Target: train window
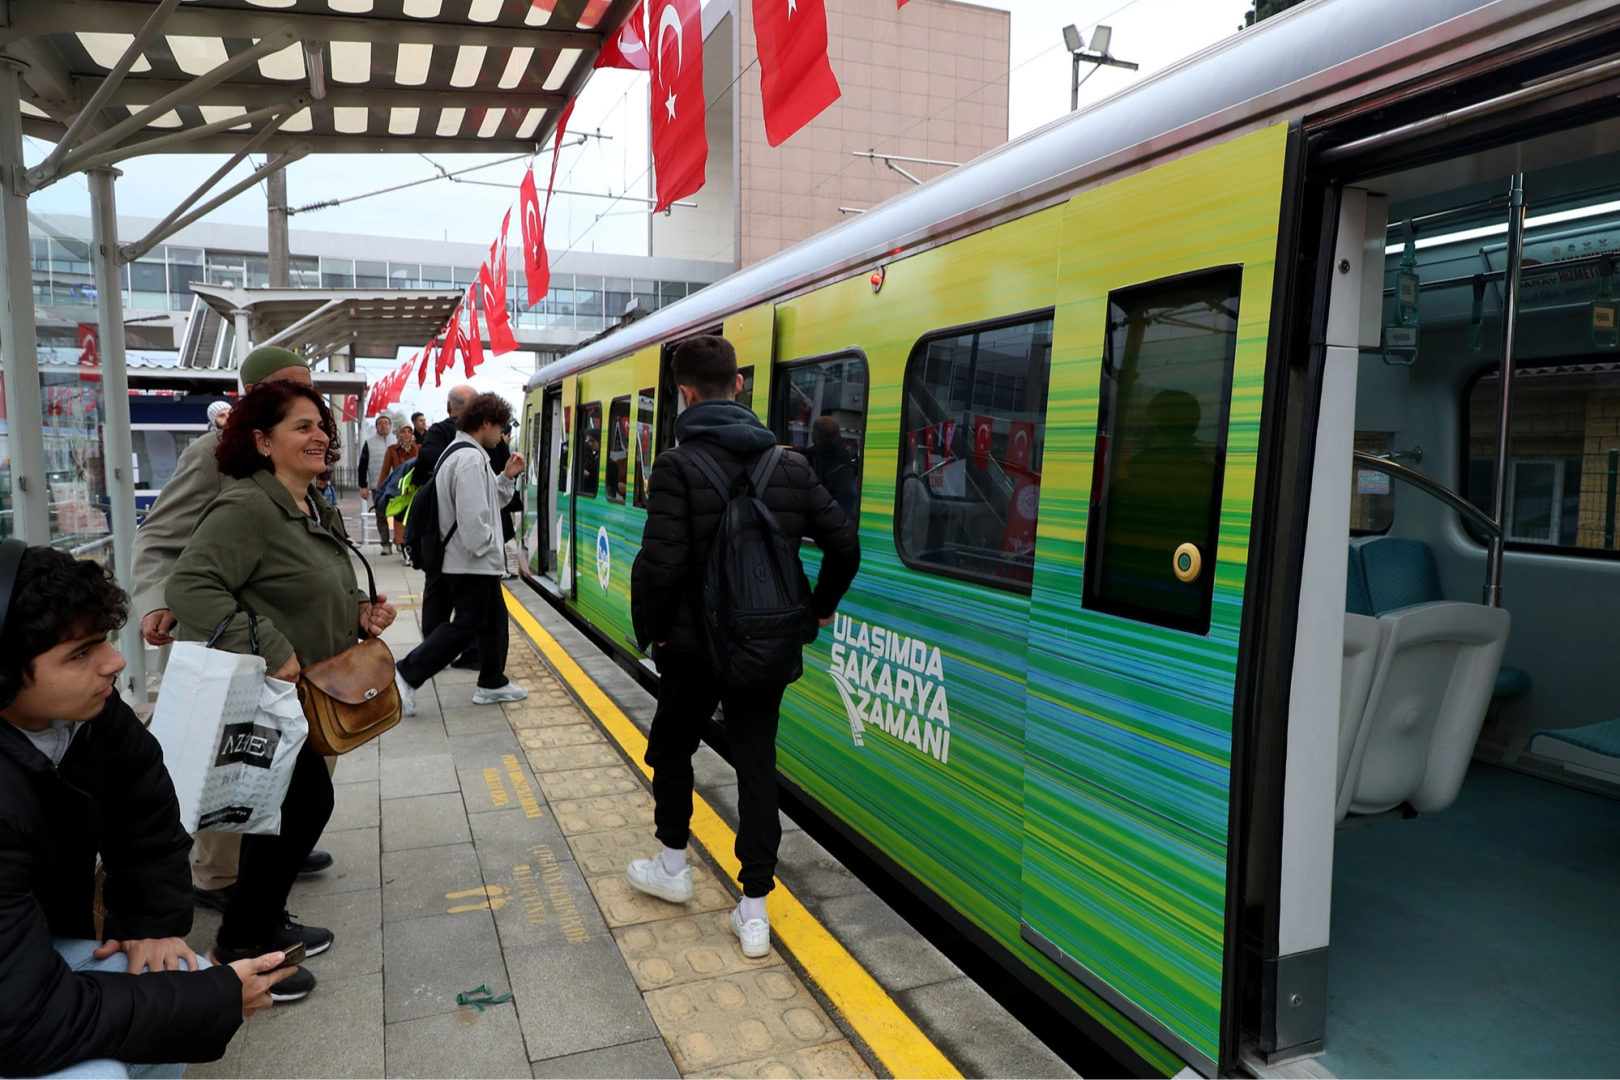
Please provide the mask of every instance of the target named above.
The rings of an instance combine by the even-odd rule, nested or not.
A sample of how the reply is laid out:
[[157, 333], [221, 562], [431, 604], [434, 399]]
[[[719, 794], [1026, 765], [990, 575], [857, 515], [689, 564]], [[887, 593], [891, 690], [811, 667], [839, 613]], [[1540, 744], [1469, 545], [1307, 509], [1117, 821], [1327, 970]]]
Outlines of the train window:
[[1241, 267], [1227, 267], [1114, 292], [1110, 296], [1101, 377], [1094, 477], [1085, 553], [1085, 606], [1136, 620], [1201, 634], [1208, 633], [1222, 488], [1228, 408], [1238, 320]]
[[739, 366], [739, 373], [743, 378], [743, 384], [736, 397], [738, 403], [751, 410], [753, 409], [754, 376], [754, 365]]
[[781, 364], [776, 373], [771, 425], [779, 442], [799, 450], [809, 460], [821, 481], [849, 518], [857, 519], [861, 486], [867, 394], [867, 363], [859, 351]]
[[599, 475], [601, 452], [602, 411], [600, 402], [584, 403], [580, 408], [575, 494], [582, 497], [597, 498], [599, 491]]
[[[1392, 479], [1389, 474], [1357, 463], [1353, 465], [1353, 476], [1350, 532], [1352, 536], [1384, 535], [1392, 528], [1395, 509]], [[1358, 432], [1354, 436], [1354, 449], [1359, 452], [1383, 455], [1391, 450], [1392, 434], [1387, 432]]]
[[609, 501], [621, 503], [625, 501], [629, 483], [630, 455], [630, 396], [622, 396], [612, 400], [610, 404], [605, 456], [606, 488], [606, 497]]
[[1031, 583], [1042, 464], [1053, 323], [1050, 311], [989, 324], [954, 329], [921, 339], [910, 353], [904, 385], [895, 539], [901, 558], [912, 567], [1026, 592]]
[[634, 475], [633, 505], [638, 508], [645, 508], [647, 503], [647, 488], [650, 478], [653, 456], [652, 437], [655, 413], [654, 389], [648, 386], [637, 394], [637, 410], [634, 449], [636, 465]]

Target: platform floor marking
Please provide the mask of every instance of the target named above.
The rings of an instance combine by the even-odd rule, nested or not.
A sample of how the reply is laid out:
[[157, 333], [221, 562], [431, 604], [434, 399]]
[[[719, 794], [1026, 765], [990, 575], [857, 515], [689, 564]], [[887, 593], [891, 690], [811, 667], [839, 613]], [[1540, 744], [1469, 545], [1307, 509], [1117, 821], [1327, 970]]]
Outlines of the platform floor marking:
[[[773, 932], [894, 1077], [960, 1078], [961, 1073], [846, 949], [780, 881], [768, 900]], [[647, 746], [644, 734], [504, 586], [507, 610], [541, 654], [643, 773], [650, 777], [652, 771], [642, 760]], [[735, 833], [701, 796], [695, 793], [691, 831], [715, 861], [735, 880], [741, 868], [734, 854]]]

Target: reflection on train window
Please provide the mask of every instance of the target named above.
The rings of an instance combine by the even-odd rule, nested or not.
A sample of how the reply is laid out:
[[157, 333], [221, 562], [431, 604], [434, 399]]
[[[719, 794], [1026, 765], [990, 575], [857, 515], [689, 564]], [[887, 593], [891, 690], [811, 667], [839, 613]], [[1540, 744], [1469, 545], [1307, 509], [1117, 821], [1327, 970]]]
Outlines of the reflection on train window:
[[577, 454], [578, 468], [576, 474], [576, 495], [593, 499], [598, 496], [601, 446], [602, 411], [599, 401], [581, 405]]
[[902, 559], [915, 567], [1026, 592], [1031, 584], [1039, 501], [1053, 324], [1050, 311], [1020, 320], [954, 330], [920, 341], [914, 348], [905, 373], [895, 540]]
[[569, 467], [573, 407], [564, 405], [562, 409], [562, 420], [558, 461], [558, 490], [560, 495], [564, 496], [572, 494], [571, 478], [572, 474]]
[[653, 459], [652, 437], [655, 413], [654, 388], [648, 387], [638, 392], [634, 446], [635, 463], [633, 505], [638, 508], [646, 508], [648, 486]]
[[[1519, 368], [1515, 373], [1505, 522], [1508, 542], [1543, 549], [1566, 549], [1568, 555], [1620, 549], [1620, 437], [1615, 436], [1616, 416], [1620, 416], [1620, 364], [1583, 364], [1579, 369]], [[1475, 380], [1467, 399], [1464, 419], [1468, 457], [1464, 495], [1488, 515], [1493, 513], [1495, 451], [1499, 421], [1500, 381], [1494, 370]]]
[[630, 458], [630, 397], [622, 396], [612, 400], [610, 405], [605, 457], [606, 487], [606, 497], [610, 502], [625, 502], [629, 480]]
[[[1392, 528], [1395, 509], [1395, 500], [1391, 475], [1354, 462], [1350, 530], [1352, 536], [1384, 535]], [[1389, 432], [1358, 432], [1354, 436], [1354, 451], [1376, 454], [1386, 454], [1391, 448], [1392, 436]]]
[[776, 372], [771, 424], [779, 442], [800, 451], [811, 464], [823, 484], [850, 519], [857, 519], [861, 485], [867, 393], [867, 366], [864, 356], [854, 352], [780, 365]]
[[739, 373], [743, 379], [743, 384], [736, 397], [738, 403], [751, 410], [753, 409], [754, 376], [755, 369], [753, 365], [739, 367]]
[[1086, 546], [1085, 606], [1137, 620], [1201, 634], [1208, 632], [1215, 565], [1231, 378], [1238, 320], [1241, 267], [1228, 267], [1111, 293], [1101, 378], [1094, 480]]

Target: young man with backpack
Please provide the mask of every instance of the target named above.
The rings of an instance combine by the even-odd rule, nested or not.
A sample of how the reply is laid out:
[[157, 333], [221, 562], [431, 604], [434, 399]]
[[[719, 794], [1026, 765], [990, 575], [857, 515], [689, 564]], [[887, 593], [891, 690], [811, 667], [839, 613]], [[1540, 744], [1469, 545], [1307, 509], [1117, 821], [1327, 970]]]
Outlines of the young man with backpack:
[[[744, 895], [730, 922], [746, 957], [765, 957], [770, 947], [765, 898], [772, 889], [781, 833], [777, 805], [775, 740], [782, 694], [801, 673], [800, 648], [831, 620], [860, 565], [857, 530], [801, 455], [778, 448], [773, 433], [734, 398], [742, 385], [732, 344], [717, 336], [699, 336], [680, 345], [672, 359], [673, 376], [686, 408], [674, 424], [678, 445], [658, 456], [651, 473], [643, 545], [632, 569], [632, 615], [639, 646], [652, 646], [661, 682], [645, 760], [654, 770], [655, 826], [662, 851], [628, 865], [627, 879], [638, 890], [678, 904], [693, 899], [693, 882], [686, 858], [694, 779], [691, 759], [718, 704], [724, 706], [726, 734], [739, 785], [739, 826], [735, 848]], [[817, 584], [811, 590], [796, 557], [801, 539], [814, 540], [824, 555]]]

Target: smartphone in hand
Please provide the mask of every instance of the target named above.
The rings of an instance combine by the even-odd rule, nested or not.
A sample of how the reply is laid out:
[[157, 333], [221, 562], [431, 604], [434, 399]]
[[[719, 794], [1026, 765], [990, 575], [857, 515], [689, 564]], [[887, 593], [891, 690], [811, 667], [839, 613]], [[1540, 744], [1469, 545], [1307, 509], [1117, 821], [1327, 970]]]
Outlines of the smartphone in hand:
[[285, 950], [284, 960], [273, 970], [279, 970], [290, 967], [295, 967], [302, 964], [306, 958], [306, 946], [304, 942], [298, 942]]

